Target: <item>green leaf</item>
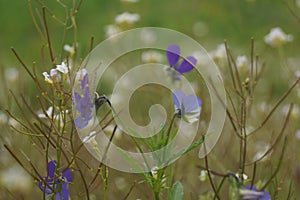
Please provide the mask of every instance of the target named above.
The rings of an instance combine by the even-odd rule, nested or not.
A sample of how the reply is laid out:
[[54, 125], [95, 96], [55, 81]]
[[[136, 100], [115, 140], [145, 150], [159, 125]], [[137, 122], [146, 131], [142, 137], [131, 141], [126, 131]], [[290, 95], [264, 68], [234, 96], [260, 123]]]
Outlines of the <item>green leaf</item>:
[[183, 198], [184, 191], [183, 190], [183, 184], [182, 186], [181, 182], [177, 181], [176, 184], [175, 182], [172, 188], [170, 196], [170, 200], [182, 200]]

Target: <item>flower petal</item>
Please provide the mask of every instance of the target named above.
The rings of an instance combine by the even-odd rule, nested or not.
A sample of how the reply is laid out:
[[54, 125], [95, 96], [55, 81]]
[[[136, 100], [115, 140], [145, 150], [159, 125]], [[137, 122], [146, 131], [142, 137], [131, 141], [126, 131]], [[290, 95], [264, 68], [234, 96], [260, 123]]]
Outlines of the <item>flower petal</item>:
[[179, 110], [177, 109], [181, 110], [181, 105], [183, 100], [185, 96], [184, 92], [180, 90], [176, 90], [174, 93], [173, 91], [172, 98], [174, 102], [174, 103], [175, 110]]
[[82, 82], [81, 83], [81, 89], [84, 90], [84, 89], [88, 84], [88, 74], [86, 73], [83, 78]]
[[71, 170], [70, 169], [66, 169], [63, 173], [62, 177], [66, 179], [68, 183], [72, 182], [72, 180], [73, 176]]
[[193, 70], [193, 69], [197, 62], [197, 59], [195, 57], [191, 56], [188, 57], [182, 61], [178, 68], [175, 70], [180, 73], [182, 73], [180, 74], [186, 73], [192, 70]]
[[188, 95], [190, 96], [186, 96], [183, 100], [183, 102], [185, 110], [184, 112], [186, 113], [200, 110], [202, 102], [198, 97], [193, 95]]
[[53, 161], [49, 161], [48, 164], [48, 177], [51, 179], [53, 179], [55, 174], [56, 168], [56, 162], [58, 161], [54, 160], [51, 160]]
[[166, 53], [168, 61], [170, 66], [172, 67], [176, 65], [180, 57], [180, 47], [176, 45], [172, 44], [167, 47]]
[[70, 195], [70, 192], [68, 188], [68, 183], [63, 183], [62, 189], [61, 193], [63, 198], [62, 199], [64, 200], [68, 200]]

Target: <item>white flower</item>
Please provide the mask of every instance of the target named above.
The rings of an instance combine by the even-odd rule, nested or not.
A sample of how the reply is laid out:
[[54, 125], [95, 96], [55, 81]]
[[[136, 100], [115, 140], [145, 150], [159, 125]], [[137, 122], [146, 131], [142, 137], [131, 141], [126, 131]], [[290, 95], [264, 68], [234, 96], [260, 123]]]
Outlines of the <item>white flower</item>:
[[38, 117], [41, 118], [47, 118], [47, 116], [51, 117], [53, 112], [53, 107], [51, 106], [46, 110], [46, 114], [48, 115], [46, 115], [43, 113], [38, 114]]
[[299, 7], [300, 9], [300, 0], [296, 0], [296, 2], [295, 2], [297, 7]]
[[69, 66], [67, 66], [66, 62], [62, 62], [60, 65], [56, 65], [56, 70], [64, 74], [68, 74], [69, 70], [71, 67]]
[[157, 36], [156, 35], [153, 31], [146, 29], [142, 29], [141, 34], [140, 36], [142, 41], [147, 44], [151, 44], [153, 43], [157, 40]]
[[203, 182], [207, 180], [208, 180], [208, 174], [207, 170], [201, 170], [200, 173], [199, 178], [201, 182]]
[[[296, 103], [293, 107], [291, 114], [292, 117], [299, 117], [300, 115], [300, 108]], [[288, 111], [290, 106], [291, 105], [287, 104], [283, 106], [281, 112], [283, 115], [287, 115], [288, 113]]]
[[74, 55], [75, 54], [75, 50], [74, 46], [71, 46], [67, 44], [65, 45], [64, 46], [64, 50], [69, 53], [71, 54], [69, 55]]
[[120, 14], [115, 17], [115, 20], [116, 24], [122, 24], [124, 23], [129, 24], [133, 24], [137, 22], [137, 20], [138, 22], [140, 18], [139, 14], [133, 13], [125, 12], [121, 14]]
[[8, 123], [9, 125], [13, 127], [17, 127], [19, 124], [19, 122], [13, 118], [9, 118]]
[[243, 180], [247, 180], [248, 178], [249, 177], [245, 174], [242, 174], [242, 175], [238, 173], [234, 174], [239, 178], [241, 179], [242, 176], [243, 178]]
[[271, 146], [269, 144], [262, 142], [258, 142], [256, 145], [256, 149], [258, 150], [256, 154], [253, 157], [253, 162], [258, 161], [256, 160], [260, 159], [262, 160], [260, 161], [264, 161], [268, 159], [271, 153], [271, 152], [266, 156], [262, 159], [261, 159], [265, 154], [270, 148]]
[[6, 114], [0, 111], [0, 126], [7, 123], [8, 122], [8, 118]]
[[300, 78], [300, 70], [297, 70], [295, 73], [296, 78]]
[[296, 139], [299, 140], [300, 140], [300, 129], [298, 129], [295, 134]]
[[25, 193], [29, 191], [32, 186], [32, 184], [31, 177], [25, 172], [23, 168], [17, 165], [15, 165], [1, 172], [0, 177], [0, 185], [1, 185], [8, 189], [9, 191], [14, 192]]
[[273, 47], [277, 47], [282, 45], [293, 40], [293, 36], [289, 34], [285, 34], [280, 27], [275, 27], [277, 28], [272, 28], [269, 34], [264, 37], [264, 39], [265, 43]]
[[105, 33], [106, 38], [108, 38], [112, 36], [121, 32], [123, 30], [119, 29], [121, 28], [115, 25], [108, 25], [104, 27]]
[[8, 68], [6, 69], [5, 70], [5, 76], [6, 80], [8, 80], [10, 82], [16, 82], [18, 80], [19, 76], [19, 71], [15, 68]]
[[159, 52], [152, 50], [148, 50], [150, 51], [146, 51], [142, 53], [141, 58], [142, 62], [147, 63], [161, 63], [163, 58], [163, 57]]
[[217, 46], [216, 50], [212, 51], [211, 54], [212, 58], [218, 60], [226, 59], [227, 57], [226, 49], [225, 44], [221, 44]]
[[238, 56], [236, 60], [236, 64], [238, 68], [242, 69], [246, 68], [246, 67], [248, 64], [248, 60], [246, 56], [244, 55], [242, 56]]

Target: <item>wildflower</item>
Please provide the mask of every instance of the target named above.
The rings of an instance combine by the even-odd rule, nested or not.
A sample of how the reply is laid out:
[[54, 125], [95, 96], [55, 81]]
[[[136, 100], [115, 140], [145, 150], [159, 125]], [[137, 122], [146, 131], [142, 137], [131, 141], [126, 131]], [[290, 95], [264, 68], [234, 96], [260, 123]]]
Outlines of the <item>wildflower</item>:
[[300, 140], [300, 129], [298, 129], [295, 134], [297, 140]]
[[201, 182], [203, 182], [207, 180], [208, 180], [208, 174], [207, 170], [201, 170], [200, 173], [199, 178]]
[[59, 176], [56, 176], [57, 169], [56, 168], [56, 160], [55, 160], [48, 162], [48, 175], [47, 177], [43, 177], [43, 181], [40, 181], [38, 185], [39, 185], [40, 189], [45, 192], [46, 196], [48, 197], [51, 195], [55, 195], [55, 199], [58, 200], [68, 200], [70, 196], [70, 192], [68, 186], [72, 181], [73, 177], [70, 169], [66, 169], [61, 172], [60, 172]]
[[105, 29], [105, 34], [106, 38], [108, 38], [112, 36], [121, 32], [121, 30], [118, 26], [114, 25], [107, 25], [106, 27], [105, 25], [104, 31]]
[[42, 73], [45, 79], [45, 81], [49, 83], [49, 84], [53, 84], [54, 78], [56, 77], [57, 79], [58, 75], [57, 71], [56, 69], [52, 69], [51, 68], [50, 73], [49, 75], [47, 72], [44, 72]]
[[150, 51], [146, 51], [142, 53], [141, 58], [142, 62], [147, 63], [160, 63], [162, 60], [162, 55], [156, 51], [152, 50], [148, 50]]
[[72, 57], [75, 53], [75, 49], [74, 46], [71, 46], [67, 44], [65, 45], [63, 46], [65, 47], [63, 47], [66, 52], [68, 52]]
[[115, 17], [115, 23], [118, 24], [133, 24], [140, 20], [140, 15], [135, 13], [123, 12], [125, 13], [120, 14]]
[[38, 114], [38, 117], [41, 118], [47, 118], [47, 116], [51, 117], [53, 112], [53, 107], [51, 106], [46, 110], [46, 114], [48, 115], [46, 115], [43, 113]]
[[253, 156], [253, 160], [254, 162], [260, 159], [262, 160], [260, 161], [264, 161], [268, 159], [271, 153], [270, 153], [264, 157], [263, 157], [268, 151], [271, 147], [270, 144], [268, 144], [264, 142], [258, 142], [255, 147], [255, 148], [257, 151], [255, 155]]
[[29, 192], [32, 186], [32, 180], [30, 176], [28, 174], [21, 166], [17, 165], [13, 165], [4, 170], [4, 169], [1, 170], [0, 177], [0, 184], [3, 188], [3, 186], [9, 190], [11, 192], [24, 193], [22, 194]]
[[79, 111], [80, 115], [75, 119], [75, 126], [80, 129], [84, 128], [92, 117], [92, 110], [94, 106], [94, 102], [92, 101], [95, 101], [90, 98], [90, 91], [88, 83], [88, 73], [85, 73], [85, 74], [81, 82], [81, 89], [83, 94], [82, 95], [76, 92], [74, 92], [73, 97], [73, 101], [76, 105], [76, 110]]
[[226, 59], [227, 55], [226, 51], [226, 47], [225, 44], [221, 44], [219, 45], [218, 45], [216, 50], [215, 50], [210, 53], [213, 59], [216, 60], [221, 60]]
[[285, 34], [280, 27], [275, 27], [277, 28], [272, 28], [269, 34], [264, 37], [264, 39], [265, 43], [273, 47], [277, 47], [282, 45], [293, 40], [293, 36], [289, 34]]
[[46, 72], [44, 72], [42, 73], [45, 79], [45, 81], [49, 83], [49, 84], [53, 84], [54, 79], [55, 80], [58, 80], [59, 82], [60, 78], [60, 74], [57, 73], [59, 72], [63, 74], [66, 74], [66, 76], [69, 72], [69, 68], [70, 70], [71, 66], [69, 66], [63, 61], [60, 65], [56, 65], [56, 68], [50, 70], [50, 74], [49, 74]]
[[170, 65], [170, 68], [168, 68], [169, 75], [173, 76], [172, 77], [172, 80], [178, 80], [180, 79], [179, 75], [182, 74], [189, 72], [193, 69], [197, 62], [196, 58], [192, 56], [189, 56], [180, 63], [178, 67], [178, 62], [180, 58], [180, 55], [181, 51], [179, 46], [172, 44], [167, 47], [166, 53], [169, 65]]
[[64, 74], [68, 74], [69, 72], [70, 65], [69, 67], [66, 63], [67, 62], [62, 62], [60, 65], [56, 65], [56, 70]]
[[247, 68], [246, 67], [248, 64], [248, 60], [246, 56], [244, 55], [242, 56], [238, 56], [236, 60], [236, 66], [241, 69]]
[[0, 127], [8, 122], [8, 118], [6, 114], [0, 111]]
[[5, 76], [6, 80], [8, 80], [10, 82], [16, 82], [18, 80], [19, 76], [19, 71], [15, 68], [8, 68], [6, 69], [5, 70]]
[[202, 101], [196, 96], [192, 95], [186, 96], [183, 91], [179, 90], [177, 90], [172, 94], [172, 98], [173, 98], [176, 115], [178, 117], [183, 118], [186, 122], [191, 123], [196, 122], [200, 116], [201, 110]]
[[247, 185], [245, 189], [240, 189], [240, 194], [243, 200], [271, 200], [271, 198], [270, 194], [263, 190], [262, 191], [258, 191], [256, 187], [254, 186], [253, 185], [251, 189], [251, 185]]

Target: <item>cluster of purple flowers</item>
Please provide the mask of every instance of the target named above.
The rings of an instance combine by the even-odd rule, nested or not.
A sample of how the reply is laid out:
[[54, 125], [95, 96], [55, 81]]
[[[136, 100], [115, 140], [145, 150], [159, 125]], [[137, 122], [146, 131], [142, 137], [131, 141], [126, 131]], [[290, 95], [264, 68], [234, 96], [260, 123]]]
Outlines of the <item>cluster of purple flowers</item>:
[[[201, 110], [202, 101], [197, 96], [191, 95], [186, 96], [184, 92], [180, 90], [176, 90], [172, 95], [172, 97], [176, 114], [177, 117], [182, 118], [186, 121], [190, 123], [197, 121], [199, 116], [200, 116]], [[172, 80], [180, 80], [180, 75], [187, 73], [193, 70], [197, 62], [196, 58], [192, 56], [188, 56], [187, 58], [183, 59], [179, 65], [181, 50], [179, 46], [174, 44], [172, 44], [167, 47], [166, 54], [168, 62], [170, 67], [169, 70]]]
[[40, 188], [45, 194], [47, 198], [52, 196], [55, 195], [55, 200], [69, 200], [70, 194], [69, 188], [68, 185], [72, 182], [73, 178], [73, 176], [70, 169], [66, 169], [62, 171], [58, 171], [57, 168], [57, 162], [58, 161], [54, 160], [48, 163], [48, 176], [43, 177], [43, 180], [38, 183], [38, 184]]

